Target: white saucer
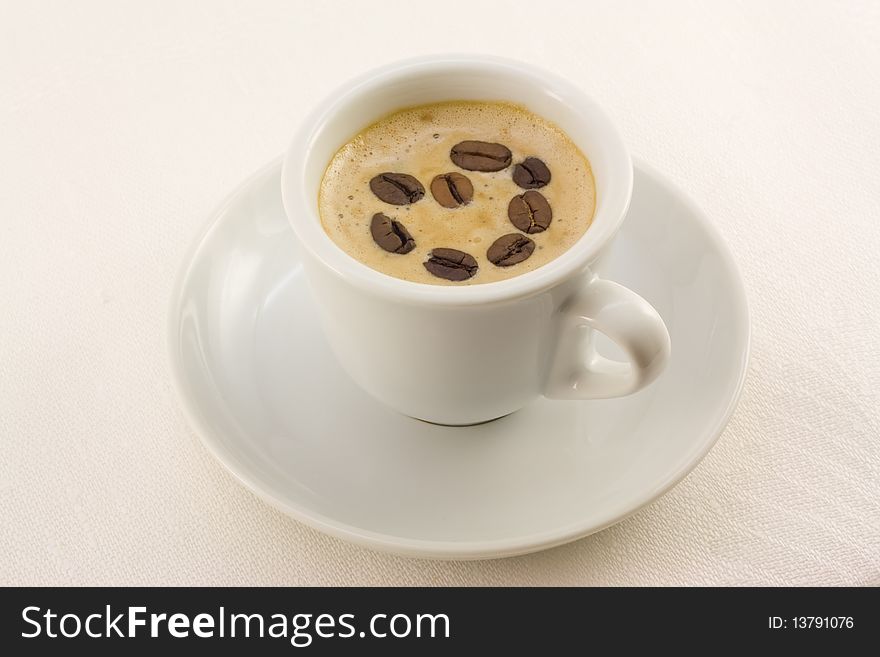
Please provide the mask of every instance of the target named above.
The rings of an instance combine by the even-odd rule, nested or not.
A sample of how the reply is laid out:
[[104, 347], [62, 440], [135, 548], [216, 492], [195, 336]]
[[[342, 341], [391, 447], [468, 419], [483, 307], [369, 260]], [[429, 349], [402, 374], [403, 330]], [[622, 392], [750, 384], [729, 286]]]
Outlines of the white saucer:
[[743, 289], [734, 261], [707, 217], [655, 171], [638, 163], [631, 211], [611, 251], [606, 276], [636, 290], [657, 308], [669, 327], [673, 345], [671, 365], [656, 382], [638, 394], [623, 399], [581, 402], [541, 400], [510, 416], [482, 425], [463, 428], [441, 427], [410, 419], [379, 405], [348, 380], [331, 355], [318, 326], [280, 198], [280, 163], [276, 161], [245, 182], [219, 210], [186, 258], [173, 295], [169, 320], [171, 368], [184, 410], [210, 452], [247, 487], [290, 516], [327, 533], [374, 548], [414, 556], [441, 558], [490, 558], [535, 551], [568, 542], [611, 525], [662, 495], [693, 469], [716, 441], [736, 405], [746, 372], [749, 346], [748, 313]]

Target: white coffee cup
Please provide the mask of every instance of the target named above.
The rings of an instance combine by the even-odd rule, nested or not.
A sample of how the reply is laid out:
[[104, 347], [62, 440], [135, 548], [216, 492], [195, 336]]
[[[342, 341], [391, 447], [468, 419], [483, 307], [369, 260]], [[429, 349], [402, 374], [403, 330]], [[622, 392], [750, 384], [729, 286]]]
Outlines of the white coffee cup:
[[[618, 284], [601, 278], [601, 258], [626, 216], [633, 185], [632, 161], [618, 132], [600, 108], [579, 89], [559, 77], [526, 64], [492, 57], [455, 55], [420, 58], [389, 65], [349, 82], [320, 104], [299, 129], [285, 155], [282, 178], [284, 208], [299, 242], [303, 265], [328, 340], [340, 363], [355, 382], [377, 399], [404, 414], [434, 423], [464, 425], [491, 420], [514, 412], [541, 395], [555, 399], [594, 399], [621, 396], [637, 391], [655, 379], [669, 360], [670, 342], [667, 330], [656, 310], [637, 294]], [[463, 286], [441, 286], [404, 281], [373, 270], [342, 251], [322, 229], [318, 211], [318, 193], [325, 167], [340, 147], [367, 126], [395, 110], [414, 105], [451, 100], [502, 100], [517, 103], [560, 126], [591, 161], [598, 200], [592, 224], [580, 240], [555, 260], [535, 270], [500, 282]], [[590, 339], [594, 329], [605, 334], [619, 346], [628, 359], [620, 363], [597, 354]]]

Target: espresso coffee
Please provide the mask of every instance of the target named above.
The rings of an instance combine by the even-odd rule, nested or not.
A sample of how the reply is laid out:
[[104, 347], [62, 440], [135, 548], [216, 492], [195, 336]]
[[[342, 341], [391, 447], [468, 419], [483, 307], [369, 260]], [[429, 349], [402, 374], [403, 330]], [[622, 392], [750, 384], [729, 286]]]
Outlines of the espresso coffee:
[[542, 267], [569, 249], [588, 229], [595, 209], [595, 185], [588, 160], [560, 128], [525, 109], [511, 103], [461, 101], [432, 104], [399, 110], [369, 126], [339, 149], [325, 171], [319, 191], [319, 211], [324, 230], [343, 251], [375, 270], [407, 281], [445, 285], [480, 284], [507, 279]]

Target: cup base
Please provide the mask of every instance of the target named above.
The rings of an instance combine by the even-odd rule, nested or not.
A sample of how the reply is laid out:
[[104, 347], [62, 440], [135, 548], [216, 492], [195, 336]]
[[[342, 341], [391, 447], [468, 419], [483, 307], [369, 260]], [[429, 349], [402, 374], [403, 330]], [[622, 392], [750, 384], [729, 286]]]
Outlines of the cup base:
[[518, 411], [512, 411], [512, 412], [490, 419], [472, 423], [460, 424], [452, 424], [442, 423], [411, 416], [405, 415], [405, 417], [410, 417], [421, 422], [437, 426], [455, 428], [461, 428], [477, 426], [491, 423], [514, 414]]

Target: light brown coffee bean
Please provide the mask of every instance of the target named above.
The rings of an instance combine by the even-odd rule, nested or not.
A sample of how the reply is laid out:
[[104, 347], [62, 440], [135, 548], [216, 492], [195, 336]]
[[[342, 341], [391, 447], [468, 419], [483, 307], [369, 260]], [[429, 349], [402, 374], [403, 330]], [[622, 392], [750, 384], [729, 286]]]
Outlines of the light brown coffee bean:
[[439, 204], [447, 208], [456, 208], [460, 206], [468, 204], [472, 200], [474, 191], [473, 186], [469, 179], [456, 171], [436, 176], [432, 181], [430, 187], [432, 194]]

